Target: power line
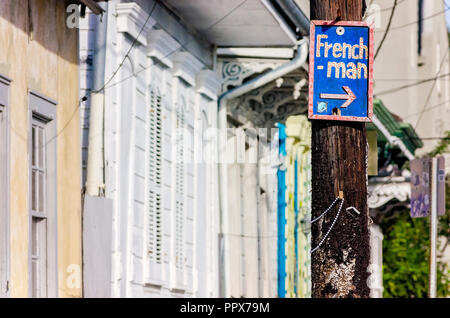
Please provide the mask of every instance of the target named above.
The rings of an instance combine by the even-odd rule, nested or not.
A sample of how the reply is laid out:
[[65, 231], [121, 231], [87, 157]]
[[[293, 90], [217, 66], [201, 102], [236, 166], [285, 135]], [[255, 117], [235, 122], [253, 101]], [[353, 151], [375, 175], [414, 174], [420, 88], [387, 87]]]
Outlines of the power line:
[[[103, 88], [104, 90], [115, 86], [122, 83], [127, 80], [132, 78], [154, 65], [154, 63], [151, 63], [151, 64], [147, 66], [142, 68], [138, 71], [135, 72], [129, 76], [122, 79], [110, 85]], [[227, 13], [227, 14], [217, 21], [204, 30], [202, 31], [204, 32], [208, 31], [222, 21], [240, 7], [248, 0], [243, 0], [242, 2]], [[194, 40], [189, 40], [184, 43], [180, 43], [181, 46], [162, 57], [162, 59], [164, 59], [170, 56], [180, 50], [180, 48], [185, 48], [183, 49], [187, 50], [185, 46]], [[170, 34], [171, 33], [167, 31], [169, 30], [164, 29], [166, 32]]]
[[[405, 81], [416, 81], [416, 82], [420, 81], [429, 80], [425, 78], [377, 78], [373, 80], [376, 82], [388, 82]], [[443, 78], [441, 77], [442, 80], [448, 80], [447, 78]]]
[[[398, 26], [390, 28], [391, 31], [394, 30], [400, 29], [408, 26], [416, 24], [419, 22], [433, 18], [444, 13], [450, 9], [448, 6], [445, 10], [438, 12], [434, 14], [420, 19], [413, 22], [408, 23]], [[378, 30], [374, 32], [382, 32], [387, 30], [387, 29], [385, 30]]]
[[[46, 146], [46, 145], [60, 136], [68, 126], [73, 119], [80, 108], [82, 102], [85, 102], [89, 96], [93, 93], [97, 93], [106, 89], [107, 88], [112, 87], [121, 83], [128, 79], [133, 77], [139, 73], [153, 66], [153, 63], [128, 77], [118, 82], [114, 83], [109, 86], [106, 85], [113, 79], [120, 69], [136, 43], [138, 38], [144, 29], [152, 14], [156, 6], [156, 0], [147, 18], [138, 35], [133, 42], [126, 54], [117, 68], [108, 80], [103, 86], [103, 87], [95, 91], [91, 91], [86, 94], [79, 101], [77, 107], [76, 107], [68, 120], [59, 131], [44, 144], [41, 146]], [[222, 21], [245, 3], [248, 0], [243, 0], [242, 2], [232, 9], [230, 11], [217, 21], [215, 22], [203, 31], [207, 31]], [[27, 138], [22, 136], [19, 132], [15, 130], [11, 122], [8, 119], [9, 126], [16, 136], [17, 136], [24, 141], [27, 142]], [[169, 53], [163, 57], [163, 59], [171, 55], [180, 49], [179, 48]], [[185, 44], [186, 45], [194, 40], [190, 40], [181, 45], [181, 47], [185, 48]]]
[[[429, 80], [433, 80], [433, 84], [427, 97], [426, 101], [422, 110], [420, 113], [420, 116], [413, 129], [415, 130], [423, 115], [427, 110], [427, 105], [430, 99], [436, 83], [439, 76], [438, 76], [441, 70], [448, 53], [448, 49], [447, 52], [444, 56], [443, 60], [441, 62], [440, 67], [434, 78], [433, 78]], [[378, 191], [391, 181], [394, 176], [395, 175], [391, 175], [388, 180], [378, 187], [369, 193], [369, 197], [370, 196], [377, 191]], [[421, 138], [419, 137], [412, 137], [413, 139], [426, 140], [433, 140], [436, 138], [434, 137]], [[447, 137], [439, 137], [435, 139], [442, 140], [447, 140]], [[447, 76], [450, 74], [446, 74]]]
[[376, 95], [376, 96], [393, 93], [408, 88], [416, 86], [422, 84], [432, 81], [434, 81], [434, 82], [438, 79], [449, 76], [450, 74], [450, 73], [446, 73], [448, 74], [439, 75], [428, 79], [421, 80], [417, 82], [400, 86], [398, 87], [383, 91], [374, 94]]
[[448, 54], [449, 50], [446, 50], [446, 53], [441, 61], [439, 69], [436, 74], [435, 79], [431, 88], [430, 89], [429, 93], [425, 102], [421, 113], [414, 127], [414, 131], [416, 129], [420, 121], [424, 114], [433, 91], [437, 81], [438, 75], [440, 72]]
[[411, 139], [422, 140], [450, 140], [450, 137], [410, 137]]
[[[39, 147], [37, 148], [42, 148], [46, 146], [51, 142], [60, 136], [63, 132], [69, 125], [72, 121], [78, 111], [79, 110], [81, 101], [79, 101], [79, 103], [72, 113], [70, 117], [61, 129], [53, 136], [46, 142], [44, 143]], [[7, 123], [9, 128], [15, 135], [16, 136], [26, 143], [28, 142], [28, 138], [27, 136], [25, 137], [14, 127], [12, 122], [10, 118], [7, 118]]]
[[145, 21], [138, 34], [135, 38], [126, 54], [117, 68], [110, 77], [100, 89], [93, 91], [89, 92], [89, 94], [85, 95], [79, 102], [77, 106], [72, 114], [69, 119], [60, 130], [59, 132], [58, 132], [44, 144], [41, 146], [43, 147], [47, 145], [54, 140], [59, 137], [68, 126], [75, 116], [79, 109], [82, 102], [86, 101], [88, 95], [95, 93], [101, 92], [106, 86], [115, 76], [123, 65], [125, 61], [131, 52], [137, 42], [138, 39], [148, 22], [156, 6], [156, 1], [155, 1]]
[[[425, 112], [427, 108], [426, 106], [428, 103], [435, 86], [438, 76], [439, 72], [440, 72], [446, 57], [448, 53], [448, 50], [442, 61], [440, 65], [440, 67], [436, 75], [432, 80], [434, 80], [426, 101], [424, 105], [423, 109], [420, 113], [420, 116], [416, 124], [413, 129], [415, 130], [421, 118]], [[376, 191], [378, 191], [384, 186], [390, 182], [394, 176], [392, 174], [389, 179], [379, 187], [373, 190], [369, 195], [370, 196]], [[429, 140], [433, 140], [429, 138], [433, 138], [435, 137], [429, 137], [428, 136], [428, 139], [417, 137], [412, 137], [412, 139]], [[440, 138], [435, 139], [446, 140], [446, 137], [438, 137]]]
[[393, 18], [394, 14], [397, 4], [398, 0], [394, 0], [394, 4], [392, 8], [392, 9], [387, 26], [386, 30], [375, 53], [374, 57], [374, 61], [375, 60], [386, 38], [390, 28]]
[[[444, 61], [448, 53], [448, 49], [440, 66], [439, 70], [434, 78], [423, 81], [419, 81], [419, 82], [412, 85], [406, 85], [409, 87], [423, 83], [433, 79], [433, 85], [428, 96], [423, 109], [418, 120], [414, 129], [416, 128], [424, 112], [425, 112], [429, 109], [439, 106], [449, 101], [447, 101], [437, 105], [435, 105], [429, 108], [425, 107], [428, 103], [435, 85], [438, 78], [443, 76], [438, 76], [442, 67]], [[402, 28], [409, 25], [417, 23], [443, 13], [450, 9], [444, 1], [444, 3], [447, 9], [434, 15], [421, 19], [417, 21], [393, 28], [391, 30]], [[395, 175], [391, 175], [388, 180], [378, 187], [369, 193], [369, 197], [370, 196], [377, 191], [378, 191], [384, 186], [390, 182]], [[447, 137], [427, 137], [425, 138], [415, 137], [421, 140], [430, 140], [434, 139], [447, 140]], [[397, 91], [402, 89], [407, 87], [399, 88], [398, 87]], [[386, 35], [389, 28], [387, 28], [385, 35]], [[395, 89], [390, 91], [396, 91]], [[443, 75], [448, 76], [449, 74]], [[395, 3], [394, 6], [395, 8]]]
[[101, 88], [93, 92], [97, 93], [101, 92], [107, 85], [115, 76], [123, 65], [125, 61], [131, 52], [135, 45], [142, 32], [146, 26], [156, 6], [157, 2], [155, 1], [145, 21], [138, 34], [133, 41], [129, 49], [119, 65], [108, 80], [105, 83]]
[[[441, 103], [428, 107], [427, 107], [425, 112], [435, 108], [442, 107], [440, 106], [448, 104], [450, 103], [450, 99]], [[417, 112], [409, 115], [405, 117], [402, 117], [402, 119], [405, 119], [413, 117], [421, 114], [421, 112]]]
[[[391, 7], [385, 8], [380, 10], [380, 12], [388, 11], [394, 8], [396, 6], [395, 4]], [[399, 0], [397, 4], [398, 5], [406, 1], [407, 0]]]
[[[441, 70], [446, 58], [448, 54], [448, 49], [442, 60], [438, 71], [433, 79], [433, 84], [430, 90], [423, 108], [421, 112], [419, 113], [420, 115], [416, 124], [413, 128], [415, 130], [417, 127], [423, 115], [427, 110], [427, 105], [430, 99], [436, 83], [438, 78], [439, 78], [438, 74], [439, 74]], [[416, 137], [412, 137], [412, 139], [429, 140], [448, 140], [448, 138], [446, 137], [428, 137], [424, 138]], [[392, 174], [389, 179], [384, 183], [377, 188], [370, 192], [369, 196], [371, 196], [374, 192], [378, 191], [384, 186], [390, 182], [394, 176]]]

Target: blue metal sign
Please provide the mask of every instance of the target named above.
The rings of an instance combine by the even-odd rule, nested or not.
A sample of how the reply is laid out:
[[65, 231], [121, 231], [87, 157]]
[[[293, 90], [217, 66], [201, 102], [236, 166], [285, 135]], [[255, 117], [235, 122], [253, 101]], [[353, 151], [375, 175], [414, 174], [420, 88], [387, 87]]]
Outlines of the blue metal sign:
[[347, 22], [319, 21], [311, 21], [311, 31], [309, 85], [309, 107], [308, 118], [313, 119], [339, 120], [350, 121], [371, 121], [373, 105], [373, 26], [363, 22]]

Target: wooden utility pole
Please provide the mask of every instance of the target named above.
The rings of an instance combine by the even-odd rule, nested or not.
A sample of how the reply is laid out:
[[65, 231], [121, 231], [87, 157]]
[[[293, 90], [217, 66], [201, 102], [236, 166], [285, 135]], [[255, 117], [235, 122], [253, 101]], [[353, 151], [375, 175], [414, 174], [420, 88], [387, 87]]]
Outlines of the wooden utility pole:
[[[339, 195], [339, 191], [343, 192], [344, 203], [341, 212], [328, 236], [320, 247], [312, 253], [312, 296], [316, 298], [321, 297], [351, 297], [360, 298], [369, 297], [370, 292], [367, 282], [369, 275], [367, 271], [370, 259], [369, 230], [369, 220], [367, 202], [367, 147], [365, 124], [361, 122], [350, 122], [319, 120], [312, 120], [312, 215], [313, 219], [319, 216]], [[310, 0], [310, 20], [361, 21], [365, 9], [364, 0]], [[338, 214], [339, 201], [323, 218], [312, 224], [312, 248], [316, 247], [324, 237]], [[346, 207], [354, 207], [362, 213], [347, 212]]]

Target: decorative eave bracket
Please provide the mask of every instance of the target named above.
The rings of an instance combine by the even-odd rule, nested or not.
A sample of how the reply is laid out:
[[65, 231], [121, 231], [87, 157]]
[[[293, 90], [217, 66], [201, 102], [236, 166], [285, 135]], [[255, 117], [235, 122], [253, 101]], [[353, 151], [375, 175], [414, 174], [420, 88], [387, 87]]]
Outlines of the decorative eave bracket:
[[175, 53], [182, 45], [174, 39], [165, 31], [161, 29], [159, 30], [152, 30], [148, 38], [147, 52], [147, 56], [154, 58], [164, 65], [169, 68], [173, 67], [172, 57]]
[[137, 4], [133, 2], [128, 3], [119, 3], [116, 5], [117, 21], [117, 28], [118, 32], [126, 33], [130, 35], [133, 39], [137, 39], [137, 40], [141, 45], [146, 46], [147, 44], [147, 35], [148, 33], [156, 23], [156, 20], [151, 17], [148, 17], [148, 13], [144, 10]]
[[195, 87], [196, 83], [196, 76], [199, 71], [203, 68], [203, 64], [191, 54], [187, 52], [178, 52], [173, 55], [172, 61], [173, 63], [173, 75], [181, 78], [185, 81], [190, 85]]
[[217, 74], [210, 70], [202, 70], [197, 74], [196, 81], [196, 88], [197, 92], [204, 95], [212, 100], [217, 100], [221, 85], [221, 81]]

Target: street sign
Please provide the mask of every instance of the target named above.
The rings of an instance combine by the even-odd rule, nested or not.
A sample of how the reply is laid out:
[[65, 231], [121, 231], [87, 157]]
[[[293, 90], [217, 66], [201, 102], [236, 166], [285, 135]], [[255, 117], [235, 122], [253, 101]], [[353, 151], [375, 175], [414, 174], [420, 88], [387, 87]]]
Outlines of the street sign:
[[411, 218], [424, 217], [428, 216], [430, 212], [431, 202], [431, 186], [430, 182], [431, 164], [431, 158], [420, 158], [410, 161], [411, 174], [410, 181], [411, 189], [410, 206]]
[[436, 179], [437, 203], [436, 201], [437, 216], [441, 216], [445, 214], [445, 162], [444, 157], [437, 157], [437, 175], [432, 175], [432, 160], [429, 158], [421, 158], [410, 161], [411, 175], [410, 186], [411, 184], [411, 196], [410, 201], [411, 209], [410, 213], [413, 218], [430, 216], [432, 195], [431, 190], [431, 183]]
[[312, 20], [310, 30], [309, 81], [309, 105], [308, 118], [316, 119], [370, 122], [373, 110], [373, 25], [365, 22], [343, 22]]
[[445, 157], [441, 156], [440, 155], [437, 159], [437, 173], [438, 175], [436, 176], [437, 180], [437, 214], [438, 216], [442, 216], [445, 214], [446, 210], [446, 201], [445, 192], [446, 194], [445, 187], [446, 183], [445, 176]]

